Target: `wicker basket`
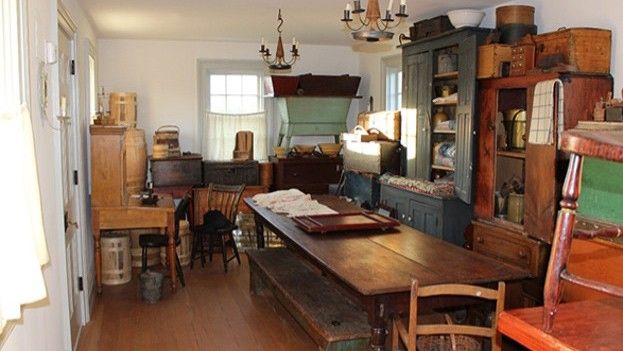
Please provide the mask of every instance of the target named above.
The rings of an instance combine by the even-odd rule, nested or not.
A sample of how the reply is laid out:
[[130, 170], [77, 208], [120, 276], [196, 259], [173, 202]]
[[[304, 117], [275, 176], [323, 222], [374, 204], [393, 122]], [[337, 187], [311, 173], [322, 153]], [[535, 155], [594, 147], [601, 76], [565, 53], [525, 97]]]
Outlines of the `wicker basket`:
[[[463, 335], [429, 335], [419, 336], [416, 342], [418, 351], [478, 351], [482, 350], [482, 345], [480, 340], [474, 337]], [[445, 318], [448, 324], [452, 324], [452, 321], [449, 315], [445, 314]]]

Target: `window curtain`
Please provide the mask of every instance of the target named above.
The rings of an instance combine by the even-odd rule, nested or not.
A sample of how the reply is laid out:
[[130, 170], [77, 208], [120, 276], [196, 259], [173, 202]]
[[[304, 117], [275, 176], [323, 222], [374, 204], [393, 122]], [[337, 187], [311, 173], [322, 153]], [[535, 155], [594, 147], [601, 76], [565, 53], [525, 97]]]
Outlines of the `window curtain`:
[[33, 136], [30, 116], [25, 106], [21, 106], [12, 111], [0, 111], [0, 158], [6, 166], [4, 171], [0, 173], [0, 182], [4, 199], [0, 204], [0, 222], [3, 228], [0, 232], [0, 309], [0, 332], [8, 321], [21, 318], [21, 305], [31, 303], [45, 298], [47, 294], [41, 266], [47, 263], [49, 259], [44, 232]]
[[209, 160], [231, 160], [233, 156], [233, 151], [235, 147], [235, 136], [237, 132], [247, 130], [253, 132], [254, 150], [254, 159], [259, 160], [267, 160], [267, 139], [266, 116], [265, 112], [254, 113], [250, 114], [224, 114], [211, 112], [207, 112], [205, 120], [203, 124], [204, 128], [202, 150], [203, 158]]
[[41, 266], [47, 263], [49, 259], [44, 232], [35, 154], [34, 141], [30, 116], [26, 106], [22, 105], [20, 57], [20, 27], [18, 23], [20, 5], [18, 0], [0, 0], [0, 159], [3, 163], [3, 170], [0, 174], [0, 190], [4, 198], [0, 203], [0, 222], [2, 226], [0, 234], [0, 333], [4, 328], [7, 322], [21, 318], [21, 306], [45, 298], [47, 294]]

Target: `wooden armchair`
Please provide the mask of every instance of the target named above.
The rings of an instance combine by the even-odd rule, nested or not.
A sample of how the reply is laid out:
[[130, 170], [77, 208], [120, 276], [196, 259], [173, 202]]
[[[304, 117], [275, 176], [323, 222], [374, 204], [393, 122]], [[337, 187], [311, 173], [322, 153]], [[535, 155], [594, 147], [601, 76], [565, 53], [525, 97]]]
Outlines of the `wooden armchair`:
[[[445, 284], [422, 287], [419, 287], [417, 280], [413, 279], [411, 286], [411, 293], [408, 325], [405, 325], [402, 319], [398, 317], [393, 319], [392, 332], [392, 350], [398, 350], [401, 343], [405, 345], [408, 351], [416, 351], [417, 337], [425, 335], [466, 335], [490, 338], [492, 341], [492, 350], [497, 351], [501, 350], [501, 336], [497, 331], [497, 318], [499, 314], [504, 308], [505, 282], [499, 282], [497, 290], [485, 288], [479, 286], [459, 284]], [[418, 298], [433, 296], [461, 296], [496, 301], [496, 305], [495, 314], [492, 320], [490, 327], [484, 327], [468, 325], [450, 324], [418, 324]]]
[[562, 190], [561, 210], [559, 211], [544, 288], [544, 304], [543, 331], [552, 332], [554, 319], [561, 297], [562, 280], [619, 297], [623, 297], [623, 288], [577, 276], [567, 270], [567, 265], [573, 237], [580, 238], [609, 237], [619, 237], [623, 235], [623, 226], [612, 226], [593, 231], [574, 229], [577, 205], [582, 177], [583, 157], [590, 157], [623, 163], [623, 130], [570, 130], [563, 134], [561, 142], [561, 149], [571, 153], [568, 170]]

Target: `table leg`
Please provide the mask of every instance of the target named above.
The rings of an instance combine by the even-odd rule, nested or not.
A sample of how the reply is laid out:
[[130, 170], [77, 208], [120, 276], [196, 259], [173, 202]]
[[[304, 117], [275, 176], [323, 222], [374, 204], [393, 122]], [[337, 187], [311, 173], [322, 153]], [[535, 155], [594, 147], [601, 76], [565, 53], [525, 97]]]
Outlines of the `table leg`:
[[171, 287], [174, 292], [176, 289], [177, 277], [175, 255], [176, 246], [175, 243], [175, 235], [174, 214], [172, 211], [167, 217], [167, 234], [168, 238], [167, 253], [167, 258], [168, 266], [170, 271], [171, 283]]
[[263, 248], [265, 247], [264, 236], [264, 231], [262, 219], [257, 213], [254, 213], [254, 215], [256, 234], [257, 248]]
[[99, 211], [93, 208], [92, 213], [92, 231], [94, 239], [95, 268], [96, 280], [96, 292], [100, 295], [102, 292], [102, 286], [101, 259], [102, 261], [101, 252], [100, 230], [99, 219]]

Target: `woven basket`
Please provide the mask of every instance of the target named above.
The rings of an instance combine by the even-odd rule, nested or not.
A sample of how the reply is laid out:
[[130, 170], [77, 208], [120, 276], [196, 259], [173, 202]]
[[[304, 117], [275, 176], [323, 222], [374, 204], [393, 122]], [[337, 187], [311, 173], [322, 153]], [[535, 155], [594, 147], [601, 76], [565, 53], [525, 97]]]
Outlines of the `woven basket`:
[[[478, 351], [482, 350], [482, 345], [479, 339], [465, 335], [452, 335], [429, 335], [419, 336], [416, 342], [418, 351]], [[450, 316], [446, 314], [445, 318], [449, 325], [453, 323]]]

